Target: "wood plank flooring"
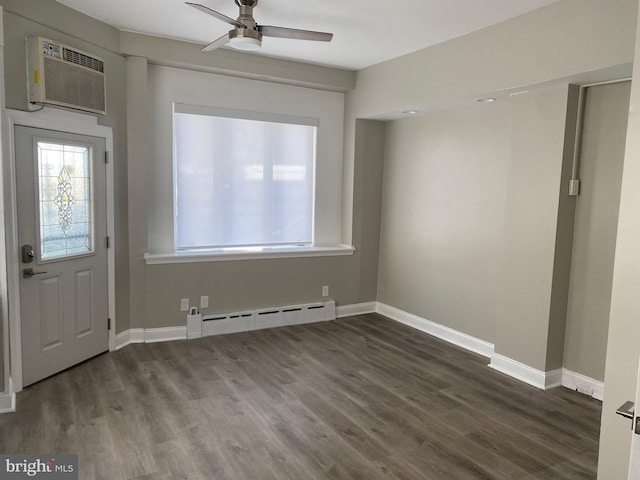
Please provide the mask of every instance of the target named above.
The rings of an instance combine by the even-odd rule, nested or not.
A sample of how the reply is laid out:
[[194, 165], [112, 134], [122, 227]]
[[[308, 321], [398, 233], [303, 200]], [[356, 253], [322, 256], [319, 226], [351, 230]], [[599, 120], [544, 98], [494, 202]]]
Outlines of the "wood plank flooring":
[[544, 393], [487, 368], [487, 359], [465, 351], [372, 313], [325, 323], [176, 342], [131, 345], [119, 351], [106, 354], [39, 383], [18, 394], [16, 414], [0, 415], [0, 453], [78, 453], [81, 479], [167, 479], [301, 480], [332, 479], [527, 480], [596, 479], [601, 402], [562, 388]]

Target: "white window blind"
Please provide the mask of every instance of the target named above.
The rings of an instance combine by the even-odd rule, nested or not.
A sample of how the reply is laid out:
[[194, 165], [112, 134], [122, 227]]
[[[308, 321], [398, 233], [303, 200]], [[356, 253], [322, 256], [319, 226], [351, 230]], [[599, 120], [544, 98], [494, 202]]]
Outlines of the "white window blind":
[[303, 244], [307, 245], [313, 243], [314, 178], [317, 120], [310, 118], [274, 115], [180, 104], [175, 104], [174, 112], [175, 249], [180, 250], [202, 248], [223, 248]]

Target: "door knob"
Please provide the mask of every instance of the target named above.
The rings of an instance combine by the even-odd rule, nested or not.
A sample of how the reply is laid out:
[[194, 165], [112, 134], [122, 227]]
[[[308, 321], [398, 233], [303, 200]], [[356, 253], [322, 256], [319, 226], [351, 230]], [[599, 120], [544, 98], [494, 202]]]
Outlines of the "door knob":
[[38, 275], [46, 274], [48, 272], [44, 271], [36, 272], [31, 268], [26, 268], [24, 269], [23, 270], [23, 278], [29, 278], [33, 276]]
[[640, 415], [636, 416], [635, 413], [635, 405], [632, 401], [627, 401], [621, 406], [616, 410], [616, 414], [620, 415], [631, 420], [632, 422], [632, 429], [634, 433], [640, 435]]
[[632, 401], [627, 401], [621, 406], [616, 410], [616, 415], [617, 414], [629, 419], [633, 419], [634, 417], [634, 413], [635, 405]]

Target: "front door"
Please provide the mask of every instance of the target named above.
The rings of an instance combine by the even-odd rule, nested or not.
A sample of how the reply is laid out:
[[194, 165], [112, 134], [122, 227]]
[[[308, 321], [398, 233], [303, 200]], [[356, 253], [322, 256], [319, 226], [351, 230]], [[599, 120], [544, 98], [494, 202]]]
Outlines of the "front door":
[[23, 387], [31, 384], [94, 356], [108, 350], [108, 316], [105, 140], [101, 138], [16, 126], [15, 135], [18, 234], [20, 262], [20, 309], [22, 346]]

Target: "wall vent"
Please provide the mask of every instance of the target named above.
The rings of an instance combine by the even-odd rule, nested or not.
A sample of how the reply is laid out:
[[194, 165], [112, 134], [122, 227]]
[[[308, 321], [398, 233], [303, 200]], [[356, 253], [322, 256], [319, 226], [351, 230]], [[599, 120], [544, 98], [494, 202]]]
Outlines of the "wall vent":
[[29, 104], [48, 104], [101, 114], [106, 114], [106, 98], [104, 62], [100, 59], [74, 48], [40, 37], [28, 37], [27, 42], [28, 84]]
[[[192, 316], [187, 317], [192, 324], [188, 327], [188, 338], [195, 338], [248, 331], [285, 326], [306, 324], [336, 319], [335, 301], [317, 303], [306, 304], [230, 313]], [[192, 323], [200, 321], [202, 325], [196, 325]]]

